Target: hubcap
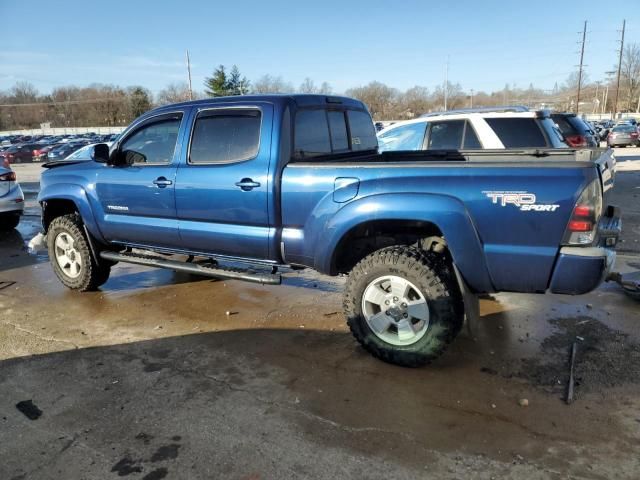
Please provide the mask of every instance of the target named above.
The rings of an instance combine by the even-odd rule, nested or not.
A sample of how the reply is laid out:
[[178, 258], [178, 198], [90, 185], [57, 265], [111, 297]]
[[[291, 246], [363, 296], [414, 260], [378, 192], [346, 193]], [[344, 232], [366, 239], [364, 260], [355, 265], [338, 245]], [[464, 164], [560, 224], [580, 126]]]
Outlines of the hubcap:
[[366, 322], [375, 335], [387, 343], [404, 346], [413, 344], [423, 337], [429, 327], [429, 308], [425, 297], [415, 285], [401, 277], [390, 275], [376, 278], [365, 289], [362, 301], [362, 309]]
[[71, 278], [76, 278], [80, 275], [82, 268], [82, 259], [80, 253], [76, 250], [74, 240], [72, 236], [66, 232], [61, 232], [56, 237], [54, 243], [55, 258], [58, 265], [65, 275]]

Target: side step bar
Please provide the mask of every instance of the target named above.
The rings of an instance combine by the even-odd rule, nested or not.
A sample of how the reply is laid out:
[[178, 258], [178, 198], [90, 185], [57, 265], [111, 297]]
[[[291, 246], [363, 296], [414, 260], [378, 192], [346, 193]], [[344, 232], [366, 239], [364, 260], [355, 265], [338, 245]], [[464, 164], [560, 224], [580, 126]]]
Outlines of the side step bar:
[[213, 267], [205, 266], [198, 264], [165, 259], [154, 256], [134, 253], [121, 253], [109, 251], [101, 251], [100, 257], [107, 260], [175, 270], [195, 274], [219, 278], [234, 279], [263, 284], [278, 285], [281, 283], [281, 275], [270, 273], [256, 273], [246, 270], [219, 266]]

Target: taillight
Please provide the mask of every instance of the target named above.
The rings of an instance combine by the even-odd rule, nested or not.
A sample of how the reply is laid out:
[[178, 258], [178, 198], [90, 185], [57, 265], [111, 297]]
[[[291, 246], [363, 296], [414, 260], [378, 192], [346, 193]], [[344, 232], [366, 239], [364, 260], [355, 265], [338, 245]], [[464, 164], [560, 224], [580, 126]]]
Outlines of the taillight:
[[16, 181], [16, 175], [14, 171], [10, 172], [0, 175], [0, 181]]
[[565, 138], [570, 147], [576, 148], [581, 147], [586, 147], [587, 145], [587, 141], [585, 136], [581, 135], [569, 135], [565, 137]]
[[638, 137], [638, 133], [631, 133], [630, 136], [634, 138], [637, 138]]
[[564, 236], [563, 243], [573, 245], [591, 245], [595, 239], [597, 228], [597, 224], [600, 218], [602, 211], [602, 194], [599, 180], [593, 180], [582, 192], [575, 205]]

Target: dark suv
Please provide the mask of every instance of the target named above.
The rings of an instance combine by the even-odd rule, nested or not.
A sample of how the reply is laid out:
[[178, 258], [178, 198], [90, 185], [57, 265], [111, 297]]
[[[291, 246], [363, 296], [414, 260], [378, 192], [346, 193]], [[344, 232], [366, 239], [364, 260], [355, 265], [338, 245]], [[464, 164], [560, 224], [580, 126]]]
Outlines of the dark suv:
[[551, 118], [557, 125], [564, 137], [567, 144], [573, 148], [591, 148], [599, 146], [599, 138], [597, 134], [584, 120], [573, 113], [551, 113]]

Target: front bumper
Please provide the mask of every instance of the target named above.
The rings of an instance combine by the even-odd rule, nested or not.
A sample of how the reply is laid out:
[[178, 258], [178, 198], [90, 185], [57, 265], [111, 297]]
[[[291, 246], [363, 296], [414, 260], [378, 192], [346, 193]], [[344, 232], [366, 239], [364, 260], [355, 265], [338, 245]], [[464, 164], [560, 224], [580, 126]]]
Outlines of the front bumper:
[[8, 193], [0, 198], [0, 213], [17, 213], [21, 214], [24, 209], [24, 196], [22, 191], [19, 185], [15, 185]]
[[615, 249], [621, 229], [620, 211], [618, 207], [609, 206], [600, 221], [598, 227], [598, 234], [595, 246], [584, 247], [576, 246], [565, 246], [561, 248], [555, 265], [550, 284], [550, 291], [554, 293], [576, 295], [587, 293], [598, 287], [605, 279], [613, 267], [616, 259]]

